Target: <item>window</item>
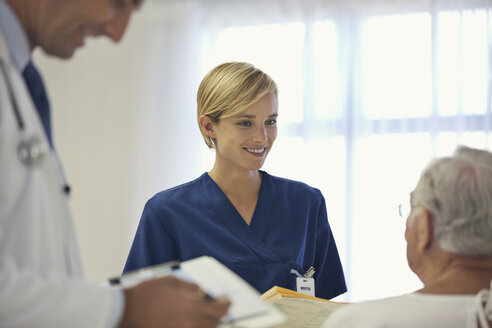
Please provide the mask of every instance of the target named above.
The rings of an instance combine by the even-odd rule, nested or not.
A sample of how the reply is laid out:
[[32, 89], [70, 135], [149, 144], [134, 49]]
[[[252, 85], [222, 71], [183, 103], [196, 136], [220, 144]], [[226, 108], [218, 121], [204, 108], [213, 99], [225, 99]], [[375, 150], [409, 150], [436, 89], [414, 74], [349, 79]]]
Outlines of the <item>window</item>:
[[346, 273], [349, 291], [344, 300], [355, 301], [390, 296], [420, 288], [420, 282], [407, 267], [405, 256], [404, 221], [398, 218], [397, 206], [415, 186], [420, 172], [433, 156], [448, 154], [460, 143], [490, 149], [492, 145], [492, 117], [490, 101], [490, 10], [477, 8], [472, 10], [401, 13], [343, 18], [303, 20], [272, 24], [232, 26], [220, 30], [204, 64], [203, 73], [225, 61], [248, 61], [270, 74], [279, 86], [279, 136], [264, 169], [272, 174], [300, 180], [320, 189], [326, 198], [330, 223], [334, 232]]

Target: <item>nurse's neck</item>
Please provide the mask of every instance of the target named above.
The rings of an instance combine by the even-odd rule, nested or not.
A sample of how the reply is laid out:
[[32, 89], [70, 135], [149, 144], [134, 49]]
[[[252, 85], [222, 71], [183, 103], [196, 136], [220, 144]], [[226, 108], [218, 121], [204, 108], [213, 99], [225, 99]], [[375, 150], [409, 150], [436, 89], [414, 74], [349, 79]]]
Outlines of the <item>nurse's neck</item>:
[[259, 171], [243, 171], [242, 174], [220, 174], [221, 171], [212, 169], [208, 174], [215, 182], [224, 193], [234, 207], [246, 223], [246, 224], [250, 225], [254, 214], [258, 199], [262, 176]]
[[220, 170], [214, 167], [208, 174], [226, 195], [237, 196], [248, 196], [250, 197], [254, 195], [257, 197], [261, 184], [261, 174], [258, 170], [246, 171], [225, 172], [225, 170]]

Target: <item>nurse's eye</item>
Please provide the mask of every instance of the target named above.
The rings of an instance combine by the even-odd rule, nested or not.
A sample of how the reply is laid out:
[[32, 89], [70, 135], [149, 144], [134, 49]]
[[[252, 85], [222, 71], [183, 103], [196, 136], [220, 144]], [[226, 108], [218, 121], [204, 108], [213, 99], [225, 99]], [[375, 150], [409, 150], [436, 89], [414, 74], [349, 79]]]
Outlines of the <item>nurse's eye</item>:
[[251, 126], [251, 122], [249, 121], [241, 121], [237, 123], [237, 125], [245, 127], [247, 127]]
[[271, 126], [276, 125], [277, 121], [273, 119], [269, 120], [268, 119], [265, 123], [265, 125], [267, 125]]

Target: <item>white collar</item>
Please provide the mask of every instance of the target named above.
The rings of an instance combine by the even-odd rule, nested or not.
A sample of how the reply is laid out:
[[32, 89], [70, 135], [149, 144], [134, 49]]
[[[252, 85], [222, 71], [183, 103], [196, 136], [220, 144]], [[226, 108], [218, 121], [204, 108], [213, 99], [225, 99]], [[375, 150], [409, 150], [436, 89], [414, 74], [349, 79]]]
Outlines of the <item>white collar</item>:
[[16, 14], [5, 0], [0, 0], [0, 27], [5, 37], [8, 48], [9, 48], [13, 63], [20, 74], [28, 63], [31, 57], [28, 40], [23, 28], [18, 19]]

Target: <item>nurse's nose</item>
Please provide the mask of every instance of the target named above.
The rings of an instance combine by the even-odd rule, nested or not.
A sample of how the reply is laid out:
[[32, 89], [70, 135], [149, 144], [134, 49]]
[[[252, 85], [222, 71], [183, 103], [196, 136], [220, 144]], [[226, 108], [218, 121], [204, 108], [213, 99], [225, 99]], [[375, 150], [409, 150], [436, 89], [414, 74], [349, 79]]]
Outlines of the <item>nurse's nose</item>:
[[267, 131], [265, 126], [264, 125], [260, 125], [259, 127], [254, 130], [253, 139], [254, 142], [261, 143], [265, 143], [267, 139]]

